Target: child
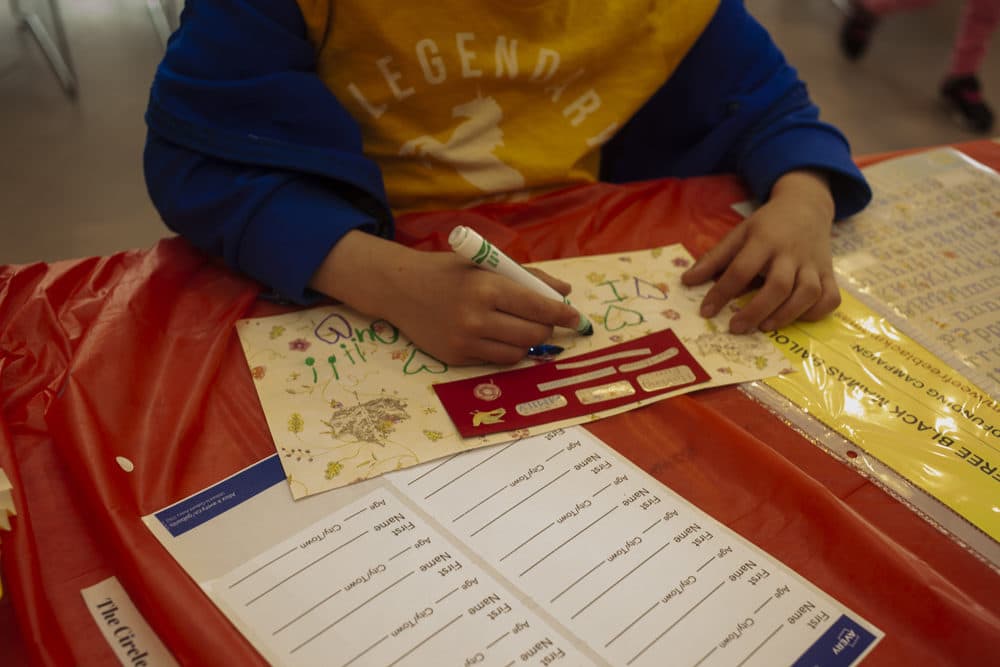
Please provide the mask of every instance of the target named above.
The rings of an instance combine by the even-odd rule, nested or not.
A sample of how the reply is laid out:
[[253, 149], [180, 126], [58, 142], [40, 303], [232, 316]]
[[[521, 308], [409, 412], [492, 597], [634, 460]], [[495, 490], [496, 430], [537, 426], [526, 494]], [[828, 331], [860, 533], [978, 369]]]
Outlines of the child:
[[[795, 73], [739, 0], [522, 0], [506, 2], [443, 0], [433, 3], [309, 0], [189, 0], [153, 83], [147, 117], [146, 178], [153, 202], [170, 227], [291, 300], [308, 304], [325, 294], [369, 315], [390, 320], [423, 350], [450, 364], [517, 362], [557, 326], [576, 327], [577, 312], [447, 253], [420, 252], [392, 242], [392, 213], [420, 208], [447, 208], [602, 179], [613, 182], [736, 171], [764, 205], [684, 274], [687, 285], [721, 276], [702, 303], [702, 314], [710, 317], [762, 275], [763, 288], [729, 323], [733, 332], [776, 328], [798, 318], [821, 318], [840, 303], [832, 268], [829, 234], [832, 221], [860, 210], [872, 196], [839, 131], [822, 122]], [[545, 276], [563, 294], [569, 285]]]
[[[948, 70], [940, 89], [941, 96], [971, 130], [985, 134], [992, 129], [994, 118], [993, 112], [983, 99], [978, 73], [986, 53], [988, 41], [1000, 21], [1000, 0], [967, 0], [964, 4]], [[938, 0], [853, 0], [850, 10], [841, 30], [841, 46], [846, 56], [852, 60], [860, 58], [867, 50], [872, 32], [882, 16], [897, 12], [929, 6]]]

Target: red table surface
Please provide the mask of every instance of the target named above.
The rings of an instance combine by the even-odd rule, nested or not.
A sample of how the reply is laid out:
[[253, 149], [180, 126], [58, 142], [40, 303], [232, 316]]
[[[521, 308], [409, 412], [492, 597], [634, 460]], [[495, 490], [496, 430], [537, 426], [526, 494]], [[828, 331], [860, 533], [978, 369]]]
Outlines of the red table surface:
[[[17, 511], [12, 532], [0, 534], [5, 595], [0, 605], [0, 662], [4, 664], [80, 665], [117, 664], [85, 607], [79, 591], [110, 576], [117, 576], [150, 624], [183, 665], [252, 665], [265, 663], [138, 519], [273, 453], [273, 446], [233, 325], [236, 319], [273, 313], [278, 307], [257, 300], [258, 286], [191, 249], [184, 241], [170, 238], [146, 250], [66, 262], [0, 267], [0, 465], [12, 480]], [[732, 386], [675, 398], [592, 424], [587, 428], [656, 478], [880, 627], [887, 635], [865, 663], [872, 665], [997, 665], [996, 648], [1000, 639], [1000, 575], [900, 503], [804, 438]], [[619, 186], [594, 183], [519, 203], [410, 215], [399, 221], [399, 239], [416, 247], [442, 250], [454, 224], [471, 225], [521, 262], [682, 243], [698, 256], [739, 220], [729, 206], [747, 195], [735, 177], [718, 176], [683, 180], [670, 179]], [[982, 141], [956, 146], [979, 161], [1000, 168], [1000, 144]], [[117, 455], [132, 459], [136, 470], [126, 474], [114, 460]]]

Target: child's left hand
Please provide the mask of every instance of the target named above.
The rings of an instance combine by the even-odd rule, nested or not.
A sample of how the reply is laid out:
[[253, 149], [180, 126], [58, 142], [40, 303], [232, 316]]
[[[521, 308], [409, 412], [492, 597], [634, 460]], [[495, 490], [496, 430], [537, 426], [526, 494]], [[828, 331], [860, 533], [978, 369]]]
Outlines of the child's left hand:
[[701, 284], [722, 273], [701, 303], [702, 317], [713, 317], [732, 299], [747, 291], [758, 276], [763, 277], [763, 285], [745, 306], [730, 319], [729, 328], [732, 333], [744, 333], [756, 328], [765, 331], [777, 329], [799, 319], [818, 320], [834, 310], [841, 301], [833, 270], [830, 233], [834, 215], [834, 204], [824, 175], [808, 171], [796, 171], [785, 174], [775, 183], [769, 200], [728, 234], [682, 275], [682, 283], [691, 286]]

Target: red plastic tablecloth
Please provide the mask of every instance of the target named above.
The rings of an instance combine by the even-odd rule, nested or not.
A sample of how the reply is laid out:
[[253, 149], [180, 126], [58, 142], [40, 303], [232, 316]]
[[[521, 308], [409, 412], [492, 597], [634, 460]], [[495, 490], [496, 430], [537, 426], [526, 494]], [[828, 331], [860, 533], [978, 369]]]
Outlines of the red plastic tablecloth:
[[[264, 662], [158, 543], [138, 518], [203, 488], [273, 452], [273, 445], [233, 327], [235, 319], [274, 312], [277, 307], [256, 300], [258, 287], [191, 249], [184, 241], [172, 238], [146, 250], [67, 262], [0, 267], [0, 463], [12, 481], [18, 513], [12, 533], [1, 534], [5, 596], [0, 605], [0, 664], [116, 664], [83, 604], [79, 590], [116, 575], [149, 622], [183, 665], [252, 665]], [[884, 630], [887, 636], [865, 662], [872, 665], [995, 665], [1000, 628], [1000, 576], [888, 495], [804, 439], [733, 387], [670, 399], [589, 426], [593, 432], [678, 493], [775, 556]], [[399, 222], [401, 241], [423, 248], [445, 249], [447, 232], [456, 224], [470, 224], [522, 262], [683, 243], [697, 256], [739, 220], [729, 205], [746, 197], [734, 177], [708, 177], [617, 186], [597, 184], [562, 191], [527, 202], [408, 216]], [[957, 146], [976, 159], [1000, 168], [1000, 145], [984, 141]], [[132, 459], [136, 470], [127, 474], [114, 462], [117, 455]]]

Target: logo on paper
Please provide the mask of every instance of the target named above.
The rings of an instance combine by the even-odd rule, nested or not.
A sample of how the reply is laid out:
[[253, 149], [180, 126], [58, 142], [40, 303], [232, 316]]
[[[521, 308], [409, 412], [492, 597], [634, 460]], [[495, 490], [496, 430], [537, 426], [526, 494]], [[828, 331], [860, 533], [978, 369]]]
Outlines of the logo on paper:
[[834, 655], [838, 655], [847, 648], [855, 648], [857, 645], [860, 638], [858, 634], [851, 628], [846, 628], [841, 630], [838, 634], [837, 642], [834, 645], [832, 650]]

